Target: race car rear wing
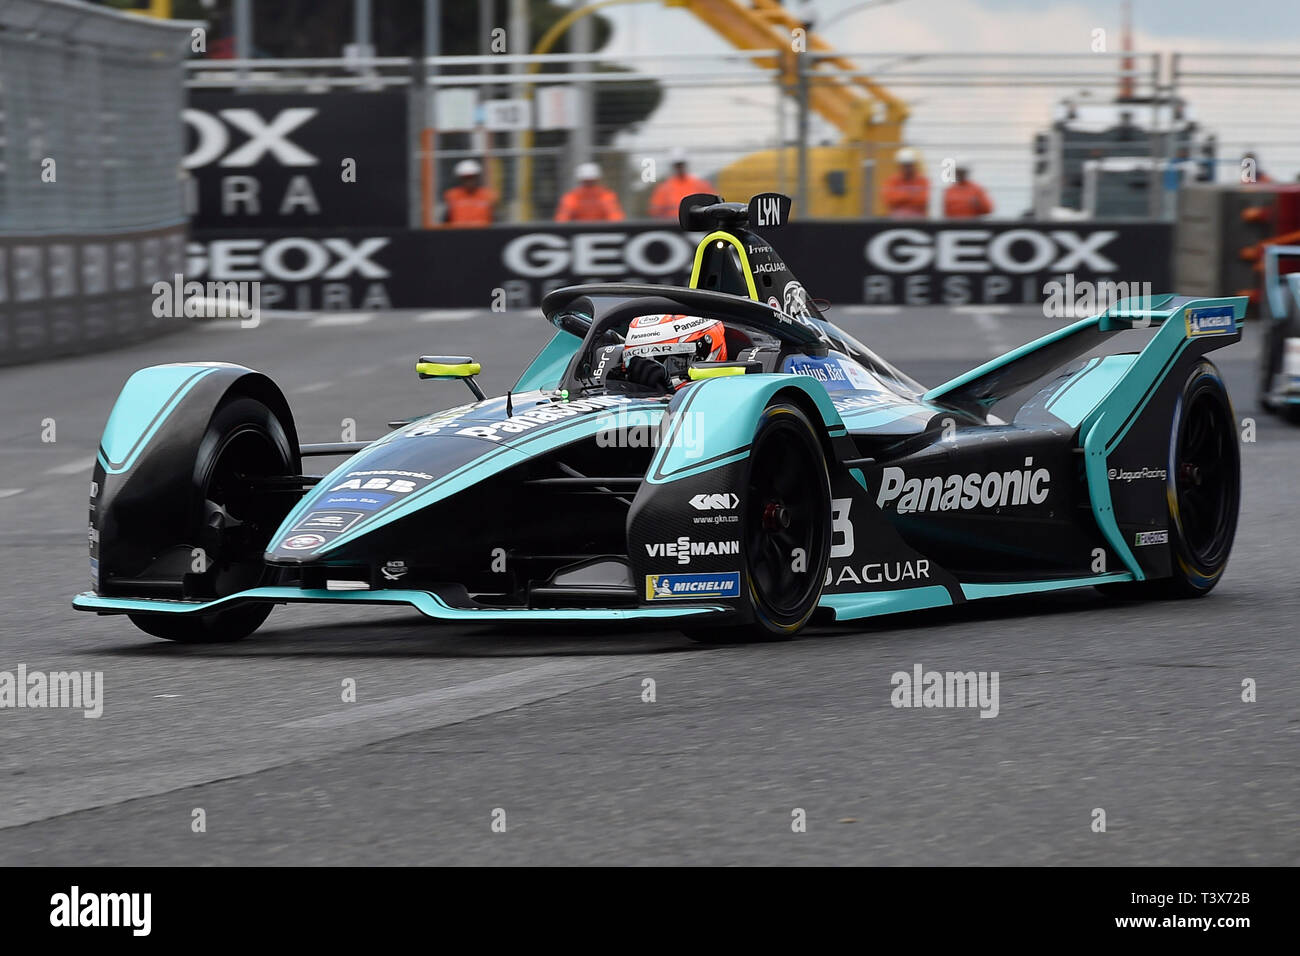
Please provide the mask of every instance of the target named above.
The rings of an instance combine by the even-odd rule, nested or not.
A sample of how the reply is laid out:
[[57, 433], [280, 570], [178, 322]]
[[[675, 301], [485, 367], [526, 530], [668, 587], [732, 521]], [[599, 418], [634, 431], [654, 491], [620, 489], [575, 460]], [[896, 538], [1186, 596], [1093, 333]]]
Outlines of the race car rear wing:
[[1237, 331], [1246, 308], [1246, 296], [1202, 299], [1166, 294], [1152, 297], [1138, 297], [1121, 300], [1100, 315], [1083, 319], [1029, 342], [926, 392], [924, 399], [959, 406], [971, 404], [987, 408], [1030, 385], [1122, 331], [1178, 324], [1182, 327], [1180, 332], [1160, 333], [1147, 344], [1145, 351], [1154, 347], [1157, 340], [1162, 341], [1161, 350], [1172, 350], [1185, 340], [1208, 335], [1234, 335]]

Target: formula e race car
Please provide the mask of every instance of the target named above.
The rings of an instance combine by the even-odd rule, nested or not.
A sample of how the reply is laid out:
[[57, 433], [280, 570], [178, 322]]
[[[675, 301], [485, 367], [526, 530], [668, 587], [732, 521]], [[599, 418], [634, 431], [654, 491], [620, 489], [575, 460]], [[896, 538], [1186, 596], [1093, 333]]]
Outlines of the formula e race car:
[[[271, 379], [246, 367], [198, 362], [144, 368], [128, 380], [103, 431], [90, 502], [91, 589], [73, 600], [82, 611], [125, 615], [151, 635], [179, 641], [234, 641], [256, 630], [274, 605], [300, 602], [407, 605], [432, 618], [459, 622], [637, 620], [667, 625], [707, 641], [789, 638], [811, 620], [845, 620], [1053, 589], [1098, 586], [1108, 593], [1194, 597], [1212, 590], [1225, 569], [1236, 526], [1241, 481], [1235, 418], [1223, 380], [1206, 353], [1239, 340], [1246, 298], [1196, 299], [1167, 295], [1126, 302], [1057, 330], [933, 388], [923, 386], [828, 321], [757, 227], [780, 228], [790, 213], [788, 197], [763, 193], [744, 205], [701, 194], [682, 200], [680, 224], [702, 232], [688, 288], [626, 284], [569, 287], [548, 293], [541, 309], [557, 331], [505, 396], [483, 398], [470, 356], [423, 356], [416, 368], [423, 378], [466, 380], [477, 400], [407, 422], [372, 442], [300, 445], [289, 403]], [[324, 476], [302, 473], [304, 457], [350, 455]]]
[[1292, 424], [1300, 424], [1300, 272], [1281, 273], [1281, 259], [1300, 259], [1300, 246], [1270, 246], [1265, 251], [1264, 290], [1264, 336], [1261, 351], [1260, 407], [1269, 412], [1277, 414]]

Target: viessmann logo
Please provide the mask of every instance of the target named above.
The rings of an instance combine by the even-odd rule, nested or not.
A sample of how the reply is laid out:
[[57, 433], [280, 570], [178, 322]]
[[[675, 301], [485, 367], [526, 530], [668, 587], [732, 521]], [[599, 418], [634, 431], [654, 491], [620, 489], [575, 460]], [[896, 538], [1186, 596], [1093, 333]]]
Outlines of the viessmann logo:
[[679, 564], [689, 564], [692, 557], [740, 554], [739, 541], [711, 541], [705, 542], [693, 541], [684, 535], [674, 541], [645, 544], [647, 555], [652, 558], [661, 557], [675, 557]]
[[882, 508], [892, 505], [898, 514], [917, 512], [963, 510], [1044, 503], [1049, 495], [1051, 473], [1045, 468], [1033, 469], [1033, 458], [1024, 459], [1024, 469], [999, 472], [959, 474], [921, 478], [907, 476], [903, 469], [889, 466], [883, 470], [876, 504]]

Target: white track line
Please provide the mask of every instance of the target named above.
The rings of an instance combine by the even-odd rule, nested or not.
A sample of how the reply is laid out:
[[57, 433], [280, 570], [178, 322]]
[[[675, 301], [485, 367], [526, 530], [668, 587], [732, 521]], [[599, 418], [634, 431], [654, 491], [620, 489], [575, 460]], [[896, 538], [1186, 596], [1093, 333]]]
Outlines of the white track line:
[[316, 382], [312, 383], [292, 389], [291, 392], [295, 394], [304, 394], [316, 392], [324, 390], [332, 386], [334, 382], [328, 381]]
[[423, 322], [454, 321], [462, 321], [477, 317], [487, 311], [482, 309], [439, 309], [422, 312], [415, 317], [416, 321]]
[[986, 315], [1005, 314], [1012, 311], [1010, 306], [991, 304], [985, 305], [972, 304], [968, 305], [955, 305], [951, 307], [951, 311], [956, 314], [975, 315]]
[[376, 313], [339, 313], [319, 316], [308, 321], [310, 327], [333, 327], [362, 325], [370, 322], [376, 318]]
[[[347, 709], [287, 722], [283, 728], [321, 730], [426, 712], [420, 716], [420, 727], [437, 727], [508, 710], [594, 684], [647, 670], [644, 661], [604, 657], [581, 661], [569, 660], [549, 662], [448, 687], [400, 697], [371, 704], [353, 705]], [[654, 668], [676, 662], [665, 660], [655, 664]]]
[[20, 488], [0, 488], [0, 498], [7, 498], [21, 493], [26, 489]]
[[74, 475], [88, 472], [94, 467], [95, 461], [95, 456], [84, 458], [47, 469], [45, 473], [55, 475]]
[[879, 315], [894, 315], [902, 312], [902, 307], [895, 305], [857, 305], [851, 306], [839, 307], [832, 309], [830, 314], [832, 319], [836, 312], [854, 316]]
[[1001, 324], [995, 316], [986, 312], [970, 312], [973, 321], [983, 334], [993, 355], [1001, 355], [1008, 351], [1010, 347], [1003, 336]]

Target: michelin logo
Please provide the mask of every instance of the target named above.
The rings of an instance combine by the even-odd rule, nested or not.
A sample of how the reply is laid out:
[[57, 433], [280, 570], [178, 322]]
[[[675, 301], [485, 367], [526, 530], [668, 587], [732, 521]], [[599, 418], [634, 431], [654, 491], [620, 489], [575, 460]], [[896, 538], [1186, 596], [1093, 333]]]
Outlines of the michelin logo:
[[876, 504], [883, 509], [892, 503], [897, 514], [932, 511], [969, 510], [979, 507], [988, 508], [1012, 505], [1041, 504], [1049, 497], [1051, 474], [1046, 468], [1033, 469], [1033, 457], [1026, 457], [1023, 470], [916, 478], [908, 478], [902, 468], [888, 467], [883, 470]]
[[736, 571], [710, 574], [672, 574], [646, 575], [646, 601], [680, 599], [705, 599], [738, 597], [740, 593], [740, 573]]
[[1186, 312], [1186, 330], [1188, 336], [1231, 334], [1236, 331], [1236, 320], [1233, 306], [1219, 306], [1199, 309], [1191, 309]]

